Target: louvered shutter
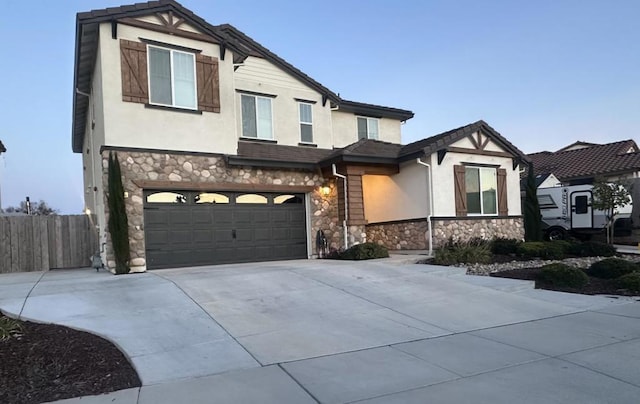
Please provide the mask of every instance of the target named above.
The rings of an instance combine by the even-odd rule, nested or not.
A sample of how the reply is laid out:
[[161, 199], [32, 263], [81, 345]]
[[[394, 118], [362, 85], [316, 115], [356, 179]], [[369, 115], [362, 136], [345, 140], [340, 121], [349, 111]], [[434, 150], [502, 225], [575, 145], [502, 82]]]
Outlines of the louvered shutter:
[[455, 202], [456, 216], [467, 216], [466, 186], [465, 177], [465, 167], [461, 165], [455, 165], [454, 168], [454, 182]]
[[123, 101], [142, 103], [148, 103], [149, 99], [148, 94], [147, 52], [146, 45], [143, 43], [130, 41], [121, 39], [120, 44], [121, 61], [122, 89]]
[[220, 113], [220, 107], [219, 71], [218, 60], [215, 58], [199, 54], [196, 57], [197, 88], [198, 98], [198, 109], [202, 111], [215, 112]]
[[497, 169], [497, 186], [498, 190], [497, 194], [498, 200], [498, 214], [501, 216], [508, 216], [508, 202], [507, 185], [506, 178], [507, 174], [505, 169]]

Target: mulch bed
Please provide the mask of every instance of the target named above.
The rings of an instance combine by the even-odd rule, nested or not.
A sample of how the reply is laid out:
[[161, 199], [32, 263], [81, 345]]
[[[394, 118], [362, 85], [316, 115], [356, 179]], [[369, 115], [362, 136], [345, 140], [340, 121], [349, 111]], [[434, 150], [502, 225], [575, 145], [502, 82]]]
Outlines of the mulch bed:
[[[541, 282], [536, 282], [535, 288], [564, 292], [575, 293], [590, 295], [607, 295], [630, 296], [637, 296], [637, 293], [633, 293], [625, 289], [621, 289], [617, 287], [615, 279], [601, 279], [593, 277], [589, 277], [589, 283], [585, 286], [581, 288], [561, 288]], [[542, 268], [522, 268], [491, 273], [490, 276], [497, 277], [535, 281]]]
[[123, 389], [142, 386], [140, 380], [136, 372], [121, 351], [110, 342], [98, 336], [57, 325], [21, 322], [22, 328], [20, 333], [4, 341], [0, 340], [0, 403], [18, 403], [23, 404], [44, 402], [89, 395], [97, 395]]

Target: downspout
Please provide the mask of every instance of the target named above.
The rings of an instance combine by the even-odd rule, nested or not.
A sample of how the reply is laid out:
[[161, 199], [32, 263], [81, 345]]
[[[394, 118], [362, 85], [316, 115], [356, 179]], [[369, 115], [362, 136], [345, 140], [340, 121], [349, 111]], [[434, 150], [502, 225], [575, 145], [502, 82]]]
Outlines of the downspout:
[[347, 180], [346, 176], [341, 174], [337, 173], [337, 169], [335, 163], [332, 166], [332, 172], [334, 176], [343, 179], [344, 189], [344, 205], [345, 203], [344, 210], [343, 231], [344, 245], [345, 251], [348, 247], [348, 234], [347, 223], [348, 211], [347, 188]]
[[417, 158], [417, 163], [428, 168], [428, 184], [427, 189], [429, 200], [429, 212], [427, 217], [429, 238], [429, 256], [433, 256], [433, 247], [432, 226], [433, 204], [432, 179], [432, 172], [430, 164], [424, 162], [419, 158]]

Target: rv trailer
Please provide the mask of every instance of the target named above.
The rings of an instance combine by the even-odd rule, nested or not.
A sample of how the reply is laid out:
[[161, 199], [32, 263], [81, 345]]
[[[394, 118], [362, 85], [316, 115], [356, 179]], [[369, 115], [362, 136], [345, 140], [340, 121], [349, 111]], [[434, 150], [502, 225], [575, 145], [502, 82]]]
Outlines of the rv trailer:
[[[537, 196], [540, 208], [543, 232], [546, 238], [551, 240], [565, 239], [569, 234], [581, 238], [588, 238], [592, 235], [604, 231], [607, 224], [607, 219], [604, 211], [592, 208], [593, 197], [592, 193], [593, 185], [582, 185], [562, 186], [537, 189]], [[632, 201], [630, 203], [619, 208], [617, 213], [614, 217], [614, 228], [616, 235], [626, 235], [630, 234], [632, 227], [631, 215], [632, 211]]]

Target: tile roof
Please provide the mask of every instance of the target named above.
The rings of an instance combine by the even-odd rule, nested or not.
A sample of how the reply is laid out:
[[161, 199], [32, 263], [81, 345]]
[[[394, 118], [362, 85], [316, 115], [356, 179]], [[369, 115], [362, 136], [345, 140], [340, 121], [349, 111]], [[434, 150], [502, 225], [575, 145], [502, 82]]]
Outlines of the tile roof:
[[279, 145], [270, 143], [266, 143], [258, 141], [250, 141], [238, 140], [237, 156], [251, 159], [260, 160], [305, 163], [316, 164], [331, 154], [334, 150], [302, 146], [293, 146]]
[[[625, 140], [617, 142], [602, 144], [574, 150], [567, 150], [561, 149], [556, 153], [545, 151], [527, 155], [532, 162], [536, 174], [543, 174], [552, 173], [563, 182], [572, 179], [594, 177], [602, 175], [613, 175], [633, 171], [640, 171], [640, 154], [634, 140]], [[632, 147], [636, 152], [627, 153]]]
[[398, 157], [409, 157], [423, 150], [425, 154], [431, 154], [467, 136], [480, 130], [489, 136], [506, 150], [515, 156], [527, 160], [523, 152], [516, 147], [500, 134], [496, 131], [483, 120], [444, 132], [440, 134], [411, 143], [403, 146]]

